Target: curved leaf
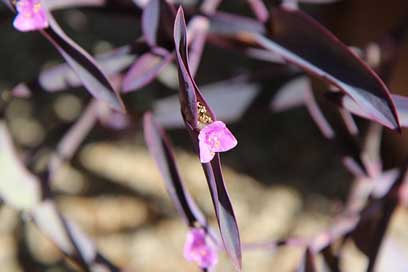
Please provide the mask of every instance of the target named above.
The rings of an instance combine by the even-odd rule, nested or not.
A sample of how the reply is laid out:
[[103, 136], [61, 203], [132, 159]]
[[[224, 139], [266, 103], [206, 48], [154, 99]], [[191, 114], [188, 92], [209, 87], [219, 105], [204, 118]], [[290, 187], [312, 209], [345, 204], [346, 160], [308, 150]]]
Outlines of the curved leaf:
[[384, 177], [388, 180], [383, 180], [381, 185], [377, 186], [372, 192], [369, 200], [361, 213], [361, 216], [358, 224], [352, 234], [351, 237], [357, 246], [368, 258], [368, 263], [366, 271], [370, 272], [374, 271], [377, 261], [380, 249], [391, 221], [393, 215], [398, 206], [399, 198], [399, 193], [403, 184], [407, 176], [408, 163], [406, 161], [403, 166], [397, 171], [393, 170], [389, 172], [388, 177]]
[[81, 80], [88, 91], [95, 97], [105, 102], [113, 108], [120, 111], [124, 111], [125, 109], [123, 102], [119, 95], [117, 94], [107, 78], [90, 55], [85, 51], [66, 35], [58, 25], [50, 13], [48, 14], [49, 23], [50, 27], [40, 32], [54, 45], [54, 46], [60, 53]]
[[52, 155], [49, 161], [48, 166], [48, 178], [51, 182], [55, 175], [61, 167], [62, 163], [71, 160], [75, 153], [78, 149], [80, 145], [84, 140], [94, 126], [98, 118], [97, 114], [99, 103], [99, 101], [93, 99], [88, 105], [82, 114], [74, 124], [70, 128], [61, 139], [58, 144], [55, 151]]
[[[40, 72], [38, 81], [42, 88], [47, 91], [54, 92], [65, 90], [69, 88], [82, 86], [83, 84], [81, 80], [68, 64], [64, 63], [46, 69]], [[106, 76], [114, 76], [127, 67], [132, 63], [135, 57], [134, 55], [130, 53], [130, 48], [126, 46], [125, 47], [119, 48], [107, 53], [95, 56], [95, 59]]]
[[187, 38], [187, 34], [186, 25], [184, 19], [184, 14], [181, 8], [180, 10], [179, 8], [174, 25], [174, 33], [175, 47], [178, 66], [178, 70], [180, 91], [180, 96], [181, 110], [185, 121], [189, 124], [191, 128], [196, 129], [198, 120], [197, 105], [197, 92], [198, 88], [192, 78], [188, 68]]
[[382, 124], [392, 129], [400, 129], [397, 113], [389, 92], [386, 86], [376, 74], [343, 44], [334, 36], [318, 23], [300, 11], [281, 8], [276, 8], [272, 10], [270, 21], [269, 37], [262, 36], [256, 33], [252, 35], [259, 44], [270, 50], [279, 54], [288, 61], [299, 67], [336, 86], [353, 98], [358, 105], [373, 119]]
[[[362, 110], [356, 102], [346, 95], [338, 92], [330, 92], [326, 94], [328, 99], [339, 105], [350, 112], [358, 116], [363, 118], [370, 119], [370, 116], [366, 112]], [[401, 127], [408, 127], [408, 97], [397, 95], [392, 95], [392, 98], [395, 103], [398, 114]]]
[[299, 106], [303, 106], [309, 94], [309, 87], [310, 89], [309, 80], [307, 77], [302, 76], [289, 81], [282, 86], [277, 92], [272, 99], [270, 104], [270, 108], [275, 112], [279, 112], [288, 110]]
[[213, 33], [225, 35], [234, 35], [247, 32], [254, 33], [258, 33], [262, 34], [265, 33], [265, 28], [263, 24], [256, 20], [249, 17], [240, 16], [238, 15], [221, 12], [217, 12], [209, 17], [210, 27], [210, 32]]
[[312, 91], [309, 78], [305, 76], [301, 76], [290, 81], [284, 85], [277, 93], [272, 101], [271, 106], [274, 111], [280, 111], [302, 105], [306, 107], [311, 117], [325, 138], [331, 141], [337, 147], [341, 154], [343, 159], [343, 163], [350, 172], [357, 176], [366, 175], [368, 171], [361, 157], [362, 153], [357, 136], [358, 130], [350, 114], [346, 111], [342, 109], [334, 108], [324, 99], [320, 93], [316, 94], [317, 89]]
[[43, 0], [44, 3], [46, 7], [50, 10], [64, 9], [68, 8], [89, 7], [96, 7], [105, 5], [108, 1], [109, 0], [57, 0], [59, 1], [53, 0]]
[[[198, 151], [198, 135], [199, 131], [198, 127], [197, 104], [199, 102], [206, 107], [208, 113], [214, 121], [216, 119], [214, 113], [205, 101], [191, 75], [188, 64], [187, 39], [186, 27], [182, 8], [180, 8], [177, 14], [174, 26], [174, 36], [179, 75], [181, 109], [185, 123], [197, 151]], [[230, 257], [233, 264], [239, 272], [241, 269], [241, 245], [238, 227], [230, 199], [227, 192], [223, 178], [218, 154], [216, 154], [213, 160], [209, 163], [202, 164], [211, 193], [213, 203], [215, 210], [218, 223], [226, 252]]]
[[174, 56], [173, 54], [169, 53], [167, 55], [163, 56], [156, 55], [149, 52], [139, 57], [132, 66], [127, 73], [124, 78], [122, 84], [122, 89], [125, 93], [129, 92], [134, 91], [143, 87], [153, 81], [163, 68], [169, 63], [170, 63]]
[[335, 144], [343, 158], [343, 163], [350, 172], [356, 176], [368, 175], [368, 171], [362, 157], [362, 152], [360, 144], [360, 140], [358, 136], [359, 132], [357, 127], [350, 113], [338, 107], [333, 107], [321, 93], [322, 92], [316, 93], [320, 90], [314, 86], [313, 92], [310, 90], [306, 105], [310, 114], [316, 122], [319, 128], [323, 128], [313, 114], [319, 112], [323, 124], [326, 124], [329, 133], [324, 133], [324, 129], [322, 132], [329, 140]]
[[120, 269], [103, 257], [97, 250], [93, 242], [77, 226], [77, 225], [65, 218], [59, 211], [54, 202], [47, 200], [35, 207], [30, 213], [38, 227], [63, 253], [78, 264], [85, 271], [94, 271], [98, 270], [114, 272], [119, 272]]
[[144, 117], [144, 132], [145, 140], [149, 149], [149, 150], [155, 161], [165, 182], [167, 190], [179, 213], [190, 227], [194, 227], [196, 223], [199, 223], [202, 227], [207, 225], [206, 219], [189, 193], [185, 189], [178, 171], [171, 145], [164, 132], [156, 122], [151, 113], [146, 113]]
[[165, 0], [150, 0], [145, 7], [143, 11], [142, 18], [142, 30], [146, 41], [149, 45], [153, 47], [158, 45], [163, 47], [167, 47], [171, 42], [173, 31], [172, 26], [174, 22], [175, 16], [175, 12], [172, 6]]
[[315, 257], [314, 253], [309, 249], [311, 248], [307, 248], [303, 258], [301, 264], [297, 270], [297, 272], [315, 272], [317, 271], [315, 261]]

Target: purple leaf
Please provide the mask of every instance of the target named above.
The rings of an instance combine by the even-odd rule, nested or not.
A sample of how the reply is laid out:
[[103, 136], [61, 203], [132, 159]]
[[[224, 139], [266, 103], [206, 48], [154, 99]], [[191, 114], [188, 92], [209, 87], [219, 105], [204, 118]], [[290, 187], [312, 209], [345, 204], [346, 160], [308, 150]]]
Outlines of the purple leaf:
[[210, 27], [207, 41], [217, 46], [228, 49], [232, 49], [244, 54], [249, 57], [265, 61], [281, 63], [283, 62], [282, 58], [276, 54], [272, 54], [270, 50], [266, 50], [261, 46], [258, 45], [247, 33], [254, 33], [265, 34], [265, 28], [263, 24], [251, 18], [227, 13], [217, 12], [209, 17]]
[[204, 0], [202, 4], [201, 5], [200, 9], [203, 13], [208, 14], [212, 14], [216, 11], [218, 7], [221, 3], [224, 0]]
[[60, 53], [75, 72], [89, 92], [95, 97], [103, 101], [115, 109], [123, 112], [125, 109], [123, 102], [119, 95], [117, 94], [107, 78], [90, 55], [80, 47], [65, 34], [55, 21], [50, 13], [48, 15], [50, 27], [40, 32], [54, 45], [54, 46]]
[[8, 8], [14, 12], [15, 12], [15, 8], [13, 2], [12, 4], [12, 0], [2, 0], [2, 1]]
[[247, 0], [253, 12], [256, 16], [259, 21], [262, 22], [266, 22], [269, 16], [269, 13], [267, 9], [262, 0]]
[[273, 111], [278, 112], [285, 111], [292, 108], [304, 105], [308, 95], [310, 95], [309, 91], [310, 87], [309, 78], [305, 76], [301, 76], [289, 81], [282, 86], [277, 92], [274, 96], [271, 102], [270, 107]]
[[135, 62], [131, 67], [125, 76], [122, 83], [122, 90], [126, 93], [137, 90], [143, 87], [148, 84], [155, 79], [160, 72], [167, 64], [171, 62], [174, 57], [174, 55], [170, 53], [164, 56], [155, 55], [155, 54], [148, 52], [137, 58]]
[[358, 105], [375, 120], [383, 125], [393, 129], [400, 129], [397, 113], [389, 92], [386, 86], [374, 72], [343, 44], [334, 36], [318, 23], [300, 11], [280, 8], [276, 8], [272, 10], [270, 22], [270, 35], [267, 37], [256, 34], [252, 34], [256, 41], [267, 49], [279, 54], [289, 62], [299, 67], [336, 86], [353, 98]]
[[[39, 83], [43, 89], [47, 91], [54, 92], [65, 90], [74, 87], [78, 87], [83, 85], [81, 79], [78, 77], [76, 72], [67, 64], [60, 64], [46, 69], [41, 72], [38, 79]], [[114, 76], [127, 67], [132, 63], [135, 57], [131, 55], [129, 47], [123, 47], [114, 50], [108, 53], [103, 54], [95, 56], [96, 61], [100, 66], [105, 75], [110, 76]]]
[[142, 19], [142, 28], [143, 34], [147, 43], [152, 47], [159, 45], [163, 47], [167, 47], [171, 41], [173, 32], [172, 30], [172, 26], [174, 22], [175, 15], [175, 11], [173, 7], [165, 0], [150, 0], [143, 10]]
[[254, 33], [265, 34], [265, 28], [263, 24], [256, 20], [251, 18], [222, 12], [217, 12], [209, 17], [210, 25], [210, 32], [215, 33], [219, 35], [226, 35], [233, 36], [239, 34], [248, 33]]
[[192, 78], [188, 69], [187, 36], [186, 25], [184, 19], [184, 13], [180, 8], [175, 19], [174, 28], [174, 33], [175, 47], [178, 66], [179, 81], [180, 89], [180, 97], [181, 111], [183, 115], [183, 118], [192, 129], [196, 129], [198, 121], [197, 98], [197, 92], [198, 88]]
[[248, 39], [243, 35], [226, 35], [215, 33], [209, 33], [207, 39], [208, 43], [210, 43], [218, 47], [230, 50], [234, 50], [247, 57], [263, 61], [271, 62], [280, 64], [284, 62], [281, 56], [263, 48], [259, 46], [252, 40]]
[[189, 193], [185, 189], [178, 171], [171, 145], [164, 131], [155, 121], [151, 113], [146, 113], [144, 117], [144, 130], [145, 140], [149, 149], [150, 153], [153, 157], [165, 182], [167, 190], [171, 199], [175, 205], [180, 215], [190, 227], [194, 227], [198, 223], [203, 227], [207, 225], [206, 219]]
[[75, 153], [78, 149], [80, 145], [91, 130], [94, 126], [97, 120], [97, 109], [99, 100], [92, 100], [79, 118], [72, 126], [69, 130], [62, 138], [59, 142], [56, 148], [55, 152], [51, 157], [48, 164], [49, 180], [52, 181], [55, 175], [60, 168], [63, 162], [71, 160]]
[[222, 173], [219, 154], [217, 152], [214, 158], [210, 163], [202, 164], [209, 186], [216, 213], [217, 219], [226, 251], [230, 257], [235, 268], [240, 272], [242, 267], [241, 258], [241, 245], [239, 231], [231, 202], [225, 184]]
[[[198, 135], [199, 131], [198, 112], [198, 107], [201, 106], [201, 111], [205, 106], [206, 112], [206, 117], [216, 120], [215, 115], [206, 102], [200, 92], [191, 75], [188, 64], [187, 39], [186, 27], [182, 8], [179, 8], [174, 25], [174, 36], [177, 59], [179, 75], [181, 109], [186, 126], [191, 137], [198, 155]], [[231, 203], [224, 182], [218, 153], [216, 153], [214, 159], [209, 163], [203, 163], [202, 165], [209, 185], [218, 223], [226, 252], [230, 257], [235, 268], [240, 271], [241, 269], [241, 247], [238, 227]]]
[[397, 110], [398, 114], [401, 124], [401, 126], [406, 127], [408, 127], [408, 97], [397, 95], [392, 95], [393, 99], [396, 105]]
[[192, 33], [193, 39], [190, 42], [189, 62], [190, 70], [192, 77], [196, 74], [200, 63], [206, 42], [209, 28], [209, 23], [208, 19], [202, 16], [194, 16], [189, 23], [189, 33]]
[[[334, 102], [350, 112], [362, 118], [371, 119], [368, 113], [360, 108], [356, 102], [350, 97], [341, 93], [337, 92], [330, 92], [326, 94], [328, 99]], [[395, 104], [399, 118], [400, 123], [402, 127], [408, 127], [408, 97], [397, 95], [392, 95], [392, 98]]]
[[307, 248], [304, 255], [301, 263], [298, 269], [297, 268], [297, 272], [315, 272], [317, 271], [315, 261], [315, 256], [313, 252], [308, 248]]
[[360, 250], [367, 255], [369, 261], [366, 272], [370, 272], [374, 271], [378, 255], [389, 225], [395, 210], [397, 208], [399, 200], [399, 193], [407, 175], [408, 163], [405, 163], [401, 168], [398, 175], [391, 174], [387, 179], [384, 184], [377, 186], [377, 190], [374, 190], [366, 206], [361, 213], [361, 218], [358, 224], [352, 234], [352, 238]]
[[[68, 224], [59, 212], [53, 202], [49, 201], [45, 201], [33, 209], [31, 213], [35, 222], [43, 233], [51, 239], [57, 246], [60, 249], [68, 256], [76, 256], [76, 251], [78, 249], [79, 253], [83, 258], [86, 263], [90, 263], [94, 259], [96, 254], [95, 249], [92, 243], [83, 236], [83, 234], [79, 235], [74, 235], [75, 238], [79, 237], [78, 242], [78, 248], [76, 249], [76, 245], [73, 244], [70, 238], [68, 231], [72, 227], [72, 223]], [[80, 231], [76, 230], [75, 233], [76, 234]]]
[[343, 157], [343, 162], [348, 170], [355, 175], [359, 176], [367, 174], [368, 172], [361, 157], [361, 152], [356, 135], [358, 134], [358, 130], [352, 118], [349, 113], [341, 109], [333, 108], [320, 94], [314, 95], [319, 90], [311, 91], [310, 80], [306, 77], [300, 77], [290, 81], [279, 90], [272, 101], [271, 106], [275, 111], [285, 110], [289, 108], [301, 105], [305, 105], [311, 117], [316, 124], [323, 135], [336, 145]]
[[64, 9], [68, 8], [89, 7], [102, 6], [106, 4], [108, 0], [42, 0], [47, 8], [50, 10]]
[[54, 203], [49, 200], [43, 202], [30, 212], [34, 221], [42, 232], [66, 255], [80, 266], [85, 271], [95, 271], [101, 269], [104, 271], [117, 272], [120, 270], [98, 253], [97, 249], [91, 240], [72, 222], [71, 222], [61, 215]]
[[325, 98], [321, 93], [315, 94], [318, 90], [316, 87], [312, 93], [310, 90], [310, 95], [306, 101], [306, 105], [312, 117], [327, 138], [335, 144], [343, 158], [343, 163], [345, 166], [353, 175], [358, 176], [367, 175], [368, 171], [362, 158], [362, 153], [358, 136], [358, 130], [354, 121], [348, 112], [340, 108], [335, 107], [330, 103]]

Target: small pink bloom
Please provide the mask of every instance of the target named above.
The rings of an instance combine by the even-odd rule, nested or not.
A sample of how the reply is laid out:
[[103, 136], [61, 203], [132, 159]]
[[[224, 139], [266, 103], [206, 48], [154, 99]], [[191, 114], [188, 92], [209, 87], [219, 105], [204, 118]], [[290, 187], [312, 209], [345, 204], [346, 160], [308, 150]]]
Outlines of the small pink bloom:
[[13, 23], [14, 27], [18, 30], [23, 32], [39, 30], [43, 29], [48, 27], [48, 23], [47, 16], [45, 11], [41, 5], [41, 0], [18, 0], [16, 4], [17, 13], [18, 13]]
[[218, 259], [216, 250], [210, 243], [206, 241], [206, 235], [205, 231], [201, 228], [193, 228], [187, 235], [186, 242], [184, 248], [184, 257], [189, 261], [195, 262], [202, 268], [208, 268], [212, 267], [217, 264]]
[[237, 140], [231, 132], [222, 121], [216, 121], [209, 124], [202, 129], [201, 130], [198, 137], [199, 141], [200, 159], [201, 163], [206, 163], [210, 162], [213, 158], [216, 152], [224, 152], [229, 150], [233, 148], [237, 145]]

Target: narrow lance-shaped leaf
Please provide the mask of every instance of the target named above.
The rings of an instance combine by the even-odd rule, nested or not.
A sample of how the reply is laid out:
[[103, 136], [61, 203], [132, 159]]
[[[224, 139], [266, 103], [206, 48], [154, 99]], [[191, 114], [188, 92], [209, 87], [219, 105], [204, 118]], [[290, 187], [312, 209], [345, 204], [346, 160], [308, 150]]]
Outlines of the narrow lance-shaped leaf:
[[[49, 199], [43, 200], [45, 196], [44, 192], [49, 191], [47, 182], [41, 180], [28, 171], [17, 156], [14, 146], [4, 123], [0, 123], [0, 168], [6, 170], [2, 172], [2, 179], [0, 183], [0, 195], [6, 203], [16, 208], [24, 211], [31, 216], [44, 234], [50, 238], [58, 247], [63, 252], [74, 261], [78, 261], [81, 266], [86, 270], [96, 264], [96, 258], [101, 255], [97, 252], [93, 244], [74, 224], [67, 221], [58, 212], [53, 202]], [[119, 271], [104, 258], [98, 265], [110, 269], [106, 271]]]
[[48, 13], [49, 27], [41, 32], [54, 46], [60, 53], [75, 72], [89, 92], [95, 97], [105, 102], [113, 108], [120, 111], [124, 111], [124, 105], [119, 95], [117, 94], [107, 78], [90, 55], [68, 37], [58, 25], [50, 13]]
[[[330, 100], [338, 104], [347, 110], [354, 114], [363, 118], [369, 118], [366, 112], [362, 111], [360, 107], [349, 97], [340, 93], [334, 93], [332, 92], [325, 95], [330, 99]], [[399, 118], [402, 127], [408, 127], [408, 97], [404, 96], [396, 95], [391, 95], [395, 103]]]
[[[206, 117], [212, 120], [216, 120], [215, 116], [211, 109], [206, 102], [200, 92], [191, 75], [188, 64], [187, 39], [186, 27], [182, 8], [180, 8], [177, 14], [174, 26], [174, 36], [179, 75], [181, 111], [188, 131], [191, 137], [197, 153], [199, 153], [198, 135], [200, 130], [200, 124], [198, 116], [198, 107], [205, 111]], [[218, 153], [217, 152], [211, 162], [202, 164], [210, 189], [219, 227], [226, 251], [230, 257], [237, 271], [241, 269], [241, 247], [238, 227], [231, 203], [224, 182]]]
[[270, 17], [269, 36], [266, 37], [256, 33], [247, 33], [251, 36], [261, 45], [270, 50], [279, 54], [288, 61], [299, 67], [336, 86], [349, 95], [371, 118], [379, 123], [392, 129], [400, 129], [397, 113], [389, 92], [386, 86], [376, 74], [341, 42], [317, 22], [298, 10], [290, 10], [282, 8], [273, 9]]
[[185, 189], [178, 171], [177, 167], [170, 143], [166, 136], [164, 131], [159, 126], [154, 119], [151, 113], [146, 113], [144, 117], [144, 132], [145, 140], [149, 149], [149, 150], [155, 161], [165, 182], [167, 190], [179, 213], [190, 227], [194, 227], [198, 222], [202, 227], [207, 225], [206, 219], [190, 195]]
[[312, 91], [309, 78], [303, 76], [293, 79], [282, 87], [277, 93], [272, 101], [271, 106], [273, 110], [278, 111], [284, 110], [301, 105], [306, 107], [311, 117], [316, 124], [323, 135], [326, 138], [336, 145], [343, 158], [343, 163], [349, 171], [358, 176], [368, 174], [366, 168], [361, 157], [361, 152], [357, 137], [358, 131], [352, 118], [349, 113], [328, 103], [320, 93], [315, 94], [318, 90], [317, 85], [314, 91]]
[[[82, 86], [83, 84], [81, 80], [68, 64], [64, 63], [45, 69], [41, 71], [38, 78], [38, 82], [45, 91], [56, 92], [65, 90], [70, 88]], [[129, 66], [134, 61], [135, 57], [130, 51], [131, 50], [129, 46], [125, 46], [113, 50], [107, 53], [96, 55], [95, 58], [100, 67], [106, 76], [111, 77], [116, 75]]]
[[192, 33], [193, 39], [189, 41], [190, 45], [189, 60], [190, 71], [193, 78], [196, 73], [199, 67], [206, 42], [209, 28], [209, 21], [207, 17], [201, 16], [196, 16], [191, 19], [189, 26], [189, 33]]
[[402, 185], [406, 179], [407, 175], [408, 164], [407, 160], [398, 172], [391, 173], [389, 183], [385, 191], [381, 188], [378, 190], [373, 190], [370, 200], [362, 212], [361, 219], [353, 233], [352, 238], [360, 250], [367, 255], [369, 260], [366, 271], [370, 272], [374, 271], [380, 249], [386, 234], [389, 225], [395, 210], [397, 208], [399, 201], [399, 194]]
[[108, 1], [109, 0], [56, 0], [43, 0], [43, 1], [49, 10], [65, 9], [69, 8], [90, 7], [97, 7], [105, 5]]
[[338, 107], [333, 107], [324, 97], [321, 90], [317, 86], [313, 85], [314, 90], [310, 92], [310, 96], [306, 103], [310, 113], [312, 113], [310, 106], [314, 104], [322, 114], [322, 118], [326, 120], [327, 124], [332, 129], [332, 136], [328, 137], [327, 138], [334, 143], [342, 156], [343, 163], [350, 172], [356, 176], [368, 175], [368, 172], [361, 156], [362, 152], [360, 145], [358, 134], [359, 134], [358, 129], [350, 113]]
[[261, 60], [281, 63], [283, 62], [282, 58], [276, 54], [272, 54], [270, 50], [266, 50], [252, 39], [248, 39], [247, 32], [254, 33], [265, 34], [265, 26], [260, 22], [248, 17], [219, 12], [217, 12], [208, 17], [210, 23], [210, 27], [207, 39], [208, 42], [222, 48], [231, 49], [235, 50], [249, 57]]
[[210, 32], [218, 34], [227, 35], [231, 36], [234, 35], [247, 32], [252, 33], [265, 34], [265, 28], [263, 24], [256, 20], [249, 17], [242, 16], [223, 12], [218, 12], [210, 16], [209, 15], [210, 28]]
[[48, 169], [49, 173], [49, 180], [52, 181], [55, 175], [60, 168], [63, 162], [68, 161], [73, 157], [78, 148], [90, 131], [94, 126], [97, 120], [97, 109], [99, 100], [92, 100], [79, 118], [72, 126], [69, 130], [62, 138], [58, 144], [55, 153], [51, 157], [49, 161]]
[[46, 200], [34, 208], [30, 213], [31, 216], [40, 230], [47, 237], [68, 257], [79, 265], [85, 271], [96, 271], [101, 269], [102, 271], [119, 272], [120, 269], [103, 257], [97, 250], [93, 242], [72, 222], [63, 216], [55, 205], [51, 200]]
[[147, 43], [152, 47], [157, 46], [165, 47], [172, 46], [171, 40], [172, 34], [172, 25], [174, 21], [175, 15], [175, 11], [173, 7], [165, 0], [150, 0], [143, 10], [142, 19], [142, 31]]
[[171, 52], [164, 56], [157, 55], [150, 52], [148, 52], [138, 58], [135, 62], [131, 67], [125, 76], [122, 83], [122, 89], [125, 93], [137, 90], [143, 87], [153, 81], [164, 67], [173, 60], [174, 56]]
[[317, 272], [314, 253], [309, 249], [311, 248], [307, 248], [303, 257], [302, 262], [299, 267], [297, 271], [298, 272]]
[[15, 9], [13, 4], [11, 0], [2, 0], [3, 3], [10, 9], [14, 11]]
[[262, 0], [247, 0], [250, 7], [252, 11], [260, 22], [266, 22], [267, 18], [268, 20], [269, 15], [268, 11]]

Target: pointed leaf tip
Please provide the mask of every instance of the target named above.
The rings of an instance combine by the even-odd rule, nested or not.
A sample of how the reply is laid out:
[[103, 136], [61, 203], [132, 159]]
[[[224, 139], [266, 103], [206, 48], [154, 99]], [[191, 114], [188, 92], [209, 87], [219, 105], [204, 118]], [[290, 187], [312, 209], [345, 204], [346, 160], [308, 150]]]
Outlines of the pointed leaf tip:
[[251, 33], [257, 42], [266, 49], [274, 52], [278, 54], [289, 62], [325, 81], [335, 85], [348, 95], [369, 115], [371, 119], [389, 128], [399, 130], [400, 125], [396, 109], [390, 93], [386, 86], [374, 71], [357, 56], [348, 49], [341, 41], [315, 20], [306, 14], [298, 10], [292, 10], [281, 8], [274, 8], [272, 12], [268, 37], [263, 36], [255, 33]]
[[123, 112], [126, 112], [124, 104], [119, 94], [114, 88], [102, 70], [92, 56], [66, 35], [64, 31], [60, 27], [49, 11], [47, 14], [49, 22], [49, 28], [41, 31], [41, 33], [58, 51], [82, 82], [86, 89], [96, 98], [103, 101], [116, 110]]

